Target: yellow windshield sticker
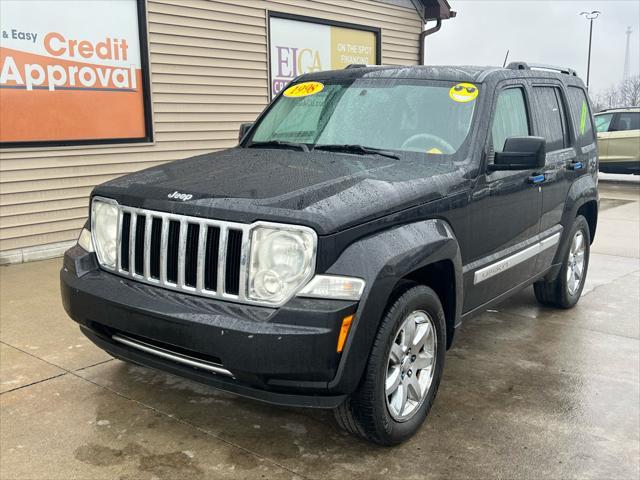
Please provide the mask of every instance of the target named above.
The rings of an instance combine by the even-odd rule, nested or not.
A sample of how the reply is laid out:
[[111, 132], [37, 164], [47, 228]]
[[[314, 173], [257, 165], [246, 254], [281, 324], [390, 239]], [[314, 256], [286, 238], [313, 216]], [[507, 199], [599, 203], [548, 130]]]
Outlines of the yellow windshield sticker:
[[450, 89], [449, 94], [450, 98], [455, 101], [459, 103], [465, 103], [470, 102], [476, 99], [478, 95], [478, 88], [474, 85], [470, 83], [460, 83], [455, 85]]
[[427, 153], [432, 154], [442, 154], [442, 151], [439, 149], [435, 147], [427, 151]]
[[294, 85], [288, 88], [284, 91], [283, 95], [287, 97], [304, 97], [316, 94], [320, 92], [324, 89], [324, 85], [319, 82], [311, 81], [309, 82], [305, 82]]

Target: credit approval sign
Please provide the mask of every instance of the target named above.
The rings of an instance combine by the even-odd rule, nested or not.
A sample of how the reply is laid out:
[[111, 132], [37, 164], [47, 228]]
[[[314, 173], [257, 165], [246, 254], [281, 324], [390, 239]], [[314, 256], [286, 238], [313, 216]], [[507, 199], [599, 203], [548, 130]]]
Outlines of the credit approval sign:
[[63, 0], [1, 0], [0, 5], [0, 142], [4, 145], [47, 142], [81, 142], [143, 139], [147, 136], [138, 22], [138, 0]]
[[284, 18], [273, 12], [269, 19], [271, 97], [275, 96], [292, 80], [299, 75], [306, 73], [343, 68], [350, 64], [377, 64], [379, 59], [378, 44], [379, 29], [341, 24], [330, 24], [305, 17], [288, 16]]

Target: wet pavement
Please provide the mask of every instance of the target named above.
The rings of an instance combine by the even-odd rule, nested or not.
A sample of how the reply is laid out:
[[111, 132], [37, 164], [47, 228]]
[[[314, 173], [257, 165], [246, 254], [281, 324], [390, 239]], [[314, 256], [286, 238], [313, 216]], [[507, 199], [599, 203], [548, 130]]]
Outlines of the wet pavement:
[[113, 360], [86, 340], [61, 308], [58, 289], [59, 259], [0, 268], [0, 479], [127, 479], [204, 478], [279, 479], [296, 478], [325, 479], [536, 478], [639, 479], [640, 435], [640, 182], [600, 182], [602, 209], [585, 292], [578, 306], [568, 312], [539, 307], [531, 289], [465, 323], [448, 355], [440, 391], [427, 422], [413, 439], [398, 448], [379, 448], [338, 431], [329, 412], [274, 407], [235, 397], [177, 377]]

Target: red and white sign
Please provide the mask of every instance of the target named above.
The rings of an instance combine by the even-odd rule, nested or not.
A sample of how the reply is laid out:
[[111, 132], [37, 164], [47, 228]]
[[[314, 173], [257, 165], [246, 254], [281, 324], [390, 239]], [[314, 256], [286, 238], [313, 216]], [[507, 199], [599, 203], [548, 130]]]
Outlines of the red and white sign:
[[142, 139], [146, 134], [138, 23], [138, 2], [134, 0], [63, 0], [1, 0], [0, 5], [0, 142], [55, 142], [109, 139]]

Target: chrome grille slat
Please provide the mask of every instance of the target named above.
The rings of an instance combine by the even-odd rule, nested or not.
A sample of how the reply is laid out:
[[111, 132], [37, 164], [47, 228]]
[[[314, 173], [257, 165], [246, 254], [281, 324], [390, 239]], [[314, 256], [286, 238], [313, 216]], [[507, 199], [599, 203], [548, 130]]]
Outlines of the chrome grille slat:
[[122, 268], [121, 259], [121, 242], [123, 219], [123, 213], [122, 209], [118, 209], [118, 223], [116, 241], [117, 248], [116, 249], [116, 267], [119, 272]]
[[239, 288], [238, 296], [241, 298], [244, 298], [246, 294], [247, 268], [248, 264], [248, 257], [250, 249], [250, 245], [249, 232], [244, 232], [247, 234], [243, 234], [242, 241], [240, 263]]
[[220, 227], [219, 247], [218, 258], [217, 285], [217, 291], [222, 293], [223, 296], [225, 296], [225, 284], [226, 262], [226, 255], [228, 235], [228, 227], [224, 225]]
[[180, 226], [178, 254], [178, 267], [177, 284], [180, 289], [185, 288], [185, 263], [186, 251], [187, 229], [187, 222], [184, 220], [180, 220]]
[[148, 282], [151, 278], [150, 267], [151, 239], [153, 217], [146, 213], [145, 218], [146, 225], [145, 226], [144, 249], [144, 264], [143, 271], [144, 277]]
[[131, 212], [131, 217], [129, 233], [129, 268], [128, 270], [131, 274], [131, 276], [136, 276], [135, 271], [135, 243], [137, 228], [137, 215], [135, 212]]
[[204, 289], [205, 256], [205, 252], [207, 229], [207, 224], [201, 223], [200, 225], [198, 241], [197, 266], [197, 271], [196, 290], [198, 293], [202, 293]]
[[161, 242], [160, 257], [160, 284], [164, 285], [167, 284], [167, 259], [168, 241], [169, 219], [162, 216]]
[[[117, 247], [118, 255], [116, 273], [143, 282], [173, 290], [194, 293], [207, 297], [241, 301], [247, 303], [257, 303], [246, 300], [246, 290], [245, 286], [247, 275], [246, 271], [250, 245], [249, 236], [251, 225], [186, 216], [119, 205]], [[226, 293], [225, 286], [229, 229], [242, 232], [242, 236], [240, 258], [234, 257], [240, 266], [240, 285], [238, 294]], [[220, 233], [217, 251], [217, 266], [215, 270], [216, 290], [206, 289], [205, 278], [207, 274], [206, 255], [206, 246], [210, 228], [215, 229]], [[170, 252], [170, 241], [169, 228], [170, 222], [179, 222], [179, 229], [177, 271], [177, 282], [169, 281], [167, 271]], [[189, 254], [195, 254], [197, 259], [195, 286], [186, 284], [188, 236], [189, 225], [198, 225], [197, 242], [191, 242], [191, 247], [198, 250]], [[156, 253], [152, 259], [152, 236], [154, 219], [161, 221], [159, 259]], [[138, 222], [145, 222], [143, 242], [145, 252], [136, 252], [136, 239]], [[120, 254], [124, 241], [128, 241], [128, 269], [123, 269]], [[122, 238], [124, 213], [130, 215], [128, 238]], [[136, 273], [135, 258], [141, 253], [143, 254], [143, 274]], [[151, 265], [154, 261], [159, 263], [159, 278], [152, 278]]]

